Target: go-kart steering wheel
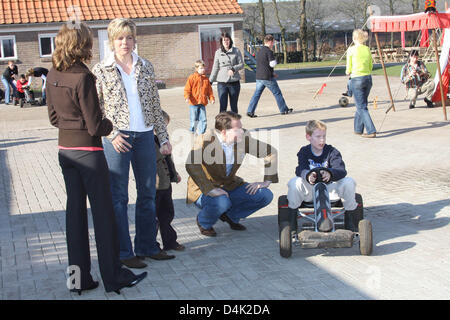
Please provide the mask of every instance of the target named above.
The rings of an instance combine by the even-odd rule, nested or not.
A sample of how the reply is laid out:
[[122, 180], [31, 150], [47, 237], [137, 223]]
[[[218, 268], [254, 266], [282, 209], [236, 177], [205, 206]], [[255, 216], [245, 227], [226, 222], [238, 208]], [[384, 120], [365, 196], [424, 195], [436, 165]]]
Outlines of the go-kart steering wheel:
[[[314, 184], [321, 182], [326, 183], [330, 183], [332, 179], [332, 175], [331, 171], [327, 168], [323, 167], [317, 167], [312, 169], [307, 173], [306, 178], [306, 179], [309, 184], [309, 178], [312, 173], [316, 173], [316, 180]], [[325, 171], [329, 173], [330, 175], [330, 179], [328, 182], [324, 182], [322, 179], [322, 175], [321, 175], [320, 171]]]

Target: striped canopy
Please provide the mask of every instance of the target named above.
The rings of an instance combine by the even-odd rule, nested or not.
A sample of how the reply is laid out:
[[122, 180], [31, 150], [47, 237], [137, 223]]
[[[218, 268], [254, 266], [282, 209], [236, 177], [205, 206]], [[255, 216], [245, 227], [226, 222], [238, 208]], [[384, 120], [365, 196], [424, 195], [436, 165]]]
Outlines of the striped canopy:
[[372, 16], [369, 20], [369, 25], [372, 32], [392, 32], [413, 31], [417, 31], [427, 29], [441, 29], [450, 28], [450, 13], [417, 13], [417, 14], [394, 16]]

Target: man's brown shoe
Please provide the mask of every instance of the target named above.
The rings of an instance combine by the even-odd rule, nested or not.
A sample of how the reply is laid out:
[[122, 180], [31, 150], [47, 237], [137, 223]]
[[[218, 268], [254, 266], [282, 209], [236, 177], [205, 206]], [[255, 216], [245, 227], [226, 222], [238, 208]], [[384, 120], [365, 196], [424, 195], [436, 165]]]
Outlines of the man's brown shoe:
[[176, 247], [174, 248], [173, 249], [173, 250], [178, 251], [183, 251], [185, 250], [185, 246], [181, 244], [177, 243]]
[[156, 260], [168, 260], [173, 259], [176, 257], [173, 255], [169, 255], [164, 251], [162, 250], [158, 253], [153, 255], [147, 256], [136, 256], [140, 259], [144, 259], [147, 257]]
[[233, 222], [226, 214], [222, 214], [219, 219], [224, 222], [225, 222], [229, 224], [231, 229], [241, 231], [246, 230], [246, 227], [241, 224]]
[[185, 246], [176, 242], [174, 247], [164, 247], [164, 251], [172, 250], [179, 251], [183, 251], [185, 250]]
[[206, 229], [201, 226], [198, 221], [198, 216], [197, 219], [197, 224], [199, 228], [201, 234], [211, 237], [215, 237], [217, 234], [213, 228], [213, 227]]
[[364, 132], [361, 136], [365, 138], [374, 138], [376, 137], [376, 133], [370, 133], [372, 134], [365, 133]]
[[136, 268], [138, 269], [147, 267], [147, 264], [146, 264], [139, 259], [137, 256], [130, 258], [121, 260], [122, 264], [128, 267], [129, 268]]
[[161, 250], [160, 252], [154, 255], [149, 256], [149, 258], [156, 260], [165, 260], [174, 259], [175, 257], [174, 255], [170, 255], [165, 252], [166, 251]]

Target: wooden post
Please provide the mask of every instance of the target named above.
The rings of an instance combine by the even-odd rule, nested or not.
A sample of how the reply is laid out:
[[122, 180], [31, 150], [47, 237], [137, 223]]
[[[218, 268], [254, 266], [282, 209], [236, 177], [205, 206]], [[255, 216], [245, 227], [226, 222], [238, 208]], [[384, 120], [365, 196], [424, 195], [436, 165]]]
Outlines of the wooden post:
[[380, 59], [384, 74], [391, 102], [391, 107], [388, 108], [386, 112], [387, 113], [389, 112], [391, 108], [392, 108], [394, 112], [396, 111], [395, 109], [394, 102], [391, 90], [389, 83], [389, 81], [386, 70], [384, 62], [380, 45], [378, 37], [378, 35], [376, 32], [374, 33]]
[[440, 65], [438, 49], [437, 44], [437, 34], [435, 29], [432, 30], [433, 36], [433, 44], [435, 53], [437, 70], [439, 77], [439, 82], [441, 98], [443, 109], [444, 115], [444, 119], [447, 120], [446, 105], [446, 98], [444, 95], [443, 87], [442, 82], [442, 77]]

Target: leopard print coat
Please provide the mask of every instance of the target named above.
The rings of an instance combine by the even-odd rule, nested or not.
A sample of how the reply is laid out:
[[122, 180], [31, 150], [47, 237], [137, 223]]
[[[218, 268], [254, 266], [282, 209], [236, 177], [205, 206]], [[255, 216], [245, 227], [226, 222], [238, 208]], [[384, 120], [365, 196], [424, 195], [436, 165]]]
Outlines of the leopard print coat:
[[[113, 125], [113, 131], [107, 138], [114, 138], [120, 130], [127, 130], [129, 127], [129, 111], [126, 92], [119, 70], [117, 69], [115, 59], [106, 59], [95, 65], [92, 71], [97, 78], [96, 84], [100, 105], [106, 117], [112, 121]], [[154, 69], [151, 62], [139, 56], [135, 68], [138, 92], [144, 116], [144, 120], [147, 127], [154, 126], [155, 133], [161, 142], [168, 141], [169, 137], [167, 131], [166, 125], [161, 110], [159, 94], [155, 81]]]

